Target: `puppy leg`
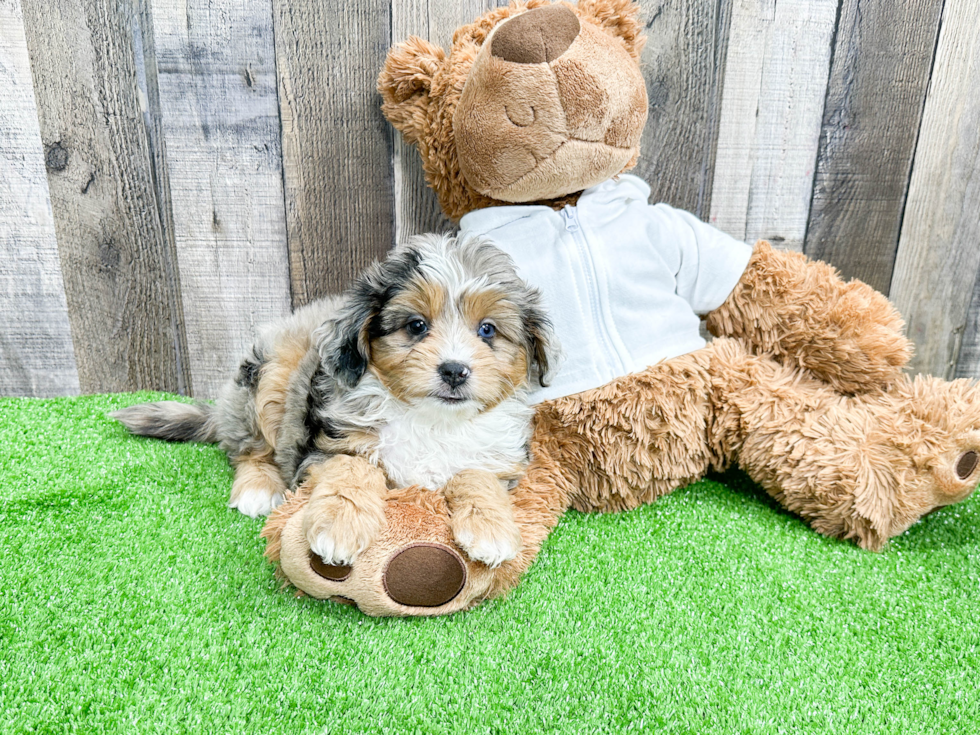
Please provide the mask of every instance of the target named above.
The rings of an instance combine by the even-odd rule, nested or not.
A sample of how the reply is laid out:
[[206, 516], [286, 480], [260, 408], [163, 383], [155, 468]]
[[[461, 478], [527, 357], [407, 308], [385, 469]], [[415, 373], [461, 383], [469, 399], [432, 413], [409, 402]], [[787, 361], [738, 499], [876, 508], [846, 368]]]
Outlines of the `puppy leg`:
[[248, 454], [235, 459], [235, 476], [230, 499], [228, 505], [253, 518], [267, 515], [284, 500], [287, 487], [280, 476], [278, 468], [271, 462], [271, 454]]
[[384, 473], [361, 457], [338, 455], [309, 469], [304, 485], [311, 484], [310, 498], [303, 520], [303, 530], [312, 551], [317, 554], [329, 565], [349, 565], [374, 542], [384, 526], [384, 505], [387, 489]]
[[454, 538], [472, 559], [480, 561], [493, 568], [516, 557], [522, 546], [522, 537], [513, 515], [512, 506], [505, 489], [494, 474], [481, 470], [464, 470], [454, 476], [444, 487], [443, 492], [450, 511], [450, 525]]

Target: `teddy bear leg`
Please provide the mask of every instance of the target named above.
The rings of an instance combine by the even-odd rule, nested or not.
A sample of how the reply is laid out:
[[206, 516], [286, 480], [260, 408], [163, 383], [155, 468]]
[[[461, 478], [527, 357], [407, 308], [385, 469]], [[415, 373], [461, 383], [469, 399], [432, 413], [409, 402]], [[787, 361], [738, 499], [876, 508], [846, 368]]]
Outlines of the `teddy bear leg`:
[[712, 344], [713, 393], [716, 404], [713, 440], [720, 456], [735, 461], [775, 499], [822, 534], [852, 540], [865, 549], [880, 550], [889, 538], [902, 533], [930, 510], [965, 499], [980, 482], [980, 390], [968, 381], [948, 382], [933, 378], [899, 379], [890, 390], [850, 397], [840, 395], [826, 384], [764, 356], [752, 356], [740, 342], [721, 338]]
[[532, 441], [533, 460], [523, 480], [508, 495], [513, 517], [522, 538], [518, 556], [493, 568], [470, 558], [454, 537], [449, 506], [442, 494], [415, 487], [389, 491], [383, 505], [384, 521], [376, 538], [350, 565], [327, 565], [312, 549], [303, 525], [308, 525], [307, 513], [317, 514], [310, 504], [315, 484], [306, 479], [269, 518], [261, 534], [267, 540], [266, 557], [279, 564], [279, 575], [288, 583], [310, 596], [358, 606], [361, 611], [371, 616], [434, 616], [470, 608], [484, 600], [502, 595], [515, 586], [568, 505], [568, 491], [546, 449]]

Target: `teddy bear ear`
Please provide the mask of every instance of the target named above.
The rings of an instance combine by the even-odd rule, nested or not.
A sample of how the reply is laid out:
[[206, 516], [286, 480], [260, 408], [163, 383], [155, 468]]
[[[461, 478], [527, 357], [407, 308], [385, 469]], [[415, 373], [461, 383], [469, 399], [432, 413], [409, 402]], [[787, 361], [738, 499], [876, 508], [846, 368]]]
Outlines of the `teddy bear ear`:
[[641, 9], [639, 4], [630, 0], [580, 0], [577, 6], [579, 15], [591, 20], [608, 33], [621, 39], [626, 49], [634, 59], [638, 61], [646, 39], [639, 18]]
[[421, 134], [429, 99], [433, 78], [446, 56], [443, 49], [417, 37], [413, 36], [389, 50], [382, 72], [378, 76], [377, 88], [383, 99], [382, 110], [389, 121], [412, 143], [417, 143]]

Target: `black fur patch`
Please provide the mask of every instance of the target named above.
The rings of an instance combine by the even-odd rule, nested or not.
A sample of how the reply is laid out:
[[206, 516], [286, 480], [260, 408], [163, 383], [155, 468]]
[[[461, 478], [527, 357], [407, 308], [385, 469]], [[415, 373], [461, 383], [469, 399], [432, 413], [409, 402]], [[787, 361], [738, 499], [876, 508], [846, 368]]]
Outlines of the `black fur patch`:
[[257, 389], [261, 368], [265, 362], [264, 358], [258, 350], [253, 347], [251, 354], [244, 359], [240, 365], [238, 373], [235, 380], [236, 384], [253, 392]]
[[316, 437], [320, 432], [332, 439], [339, 439], [342, 435], [327, 418], [327, 407], [333, 398], [330, 380], [324, 371], [322, 366], [318, 366], [312, 378], [307, 401], [307, 408], [305, 423], [308, 438], [307, 445], [312, 448]]

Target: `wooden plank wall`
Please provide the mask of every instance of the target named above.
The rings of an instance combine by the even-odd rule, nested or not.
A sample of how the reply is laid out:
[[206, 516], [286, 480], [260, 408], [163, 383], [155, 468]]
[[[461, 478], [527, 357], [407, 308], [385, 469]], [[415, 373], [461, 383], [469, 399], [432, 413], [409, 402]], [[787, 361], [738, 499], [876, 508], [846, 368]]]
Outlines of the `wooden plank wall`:
[[[54, 395], [77, 392], [79, 387], [51, 205], [45, 180], [45, 164], [37, 118], [22, 13], [18, 0], [0, 0], [0, 89], [5, 91], [0, 110], [0, 321], [0, 392], [22, 395]], [[56, 154], [48, 164], [60, 165], [60, 156]]]
[[[41, 396], [156, 388], [212, 398], [259, 324], [322, 295], [337, 292], [361, 267], [413, 233], [450, 228], [424, 178], [418, 157], [382, 120], [374, 82], [388, 46], [414, 33], [447, 47], [455, 27], [507, 0], [141, 0], [121, 4], [104, 0], [0, 0], [0, 394]], [[760, 237], [823, 260], [889, 294], [906, 317], [918, 348], [914, 369], [943, 375], [980, 378], [980, 89], [980, 5], [970, 0], [640, 0], [648, 41], [642, 60], [651, 106], [637, 173], [650, 182], [655, 198], [689, 210], [746, 241]]]
[[938, 375], [980, 377], [980, 363], [976, 363], [976, 334], [965, 332], [980, 263], [980, 96], [976, 93], [980, 86], [980, 5], [974, 0], [946, 0], [938, 43], [915, 156], [891, 292], [896, 305], [906, 317], [910, 337], [918, 344], [912, 363], [915, 369]]

